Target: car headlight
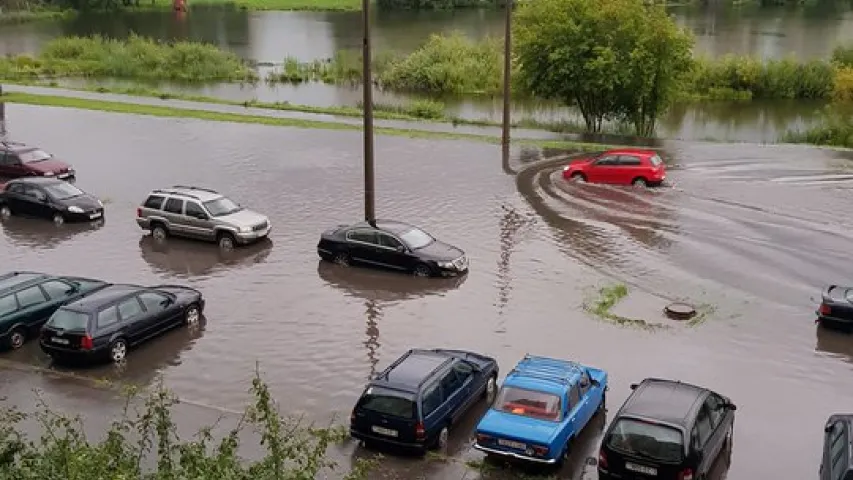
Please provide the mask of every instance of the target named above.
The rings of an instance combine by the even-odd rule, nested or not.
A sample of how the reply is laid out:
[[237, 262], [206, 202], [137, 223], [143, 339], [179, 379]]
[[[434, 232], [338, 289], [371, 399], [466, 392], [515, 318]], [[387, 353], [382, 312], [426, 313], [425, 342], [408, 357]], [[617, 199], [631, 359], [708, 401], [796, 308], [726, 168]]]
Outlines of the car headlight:
[[98, 199], [97, 202], [99, 206], [99, 207], [103, 207], [104, 206], [101, 200]]
[[79, 207], [75, 206], [70, 206], [69, 208], [68, 206], [68, 211], [72, 213], [83, 213], [83, 209]]
[[566, 171], [568, 171], [572, 168], [569, 166], [565, 166], [563, 169], [564, 173]]
[[53, 172], [44, 172], [43, 176], [52, 176], [56, 174]]
[[239, 230], [240, 233], [250, 233], [251, 231], [251, 227], [240, 227]]
[[454, 268], [453, 262], [452, 261], [448, 261], [444, 262], [440, 261], [436, 263], [440, 268], [451, 269], [449, 268]]

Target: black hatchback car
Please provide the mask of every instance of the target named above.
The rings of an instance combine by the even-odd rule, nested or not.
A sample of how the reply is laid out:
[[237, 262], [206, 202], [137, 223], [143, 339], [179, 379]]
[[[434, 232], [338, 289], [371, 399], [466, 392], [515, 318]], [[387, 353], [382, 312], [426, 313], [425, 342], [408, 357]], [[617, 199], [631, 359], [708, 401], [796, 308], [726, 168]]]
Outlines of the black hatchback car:
[[467, 273], [469, 265], [468, 258], [461, 249], [437, 240], [419, 228], [405, 223], [387, 220], [377, 220], [373, 223], [363, 222], [352, 225], [340, 225], [323, 232], [317, 247], [318, 253], [322, 259], [346, 266], [352, 263], [357, 263], [413, 273], [417, 276], [453, 276]]
[[492, 402], [497, 391], [498, 366], [495, 359], [475, 353], [457, 350], [437, 349], [430, 350], [412, 349], [371, 380], [362, 394], [352, 412], [350, 430], [351, 436], [365, 443], [384, 444], [423, 452], [432, 447], [445, 448], [449, 437], [449, 430], [478, 399], [485, 398], [487, 402]]
[[5, 219], [12, 215], [17, 215], [50, 219], [60, 225], [66, 221], [93, 221], [101, 219], [104, 214], [104, 207], [100, 200], [69, 183], [55, 178], [32, 177], [13, 180], [6, 183], [0, 190], [0, 217]]
[[822, 459], [820, 467], [820, 480], [853, 480], [853, 414], [833, 414], [828, 419], [824, 428], [825, 433]]
[[133, 285], [111, 285], [83, 299], [66, 305], [57, 310], [42, 328], [40, 342], [41, 349], [54, 359], [75, 359], [93, 360], [108, 359], [117, 363], [125, 359], [129, 348], [182, 324], [195, 328], [201, 319], [205, 303], [203, 296], [198, 290], [183, 286], [166, 285], [153, 287], [145, 287]]
[[598, 470], [600, 480], [645, 480], [649, 479], [674, 480], [705, 480], [721, 453], [731, 451], [735, 406], [729, 399], [706, 388], [671, 380], [648, 378], [630, 387], [634, 390], [616, 414], [603, 437], [599, 453]]

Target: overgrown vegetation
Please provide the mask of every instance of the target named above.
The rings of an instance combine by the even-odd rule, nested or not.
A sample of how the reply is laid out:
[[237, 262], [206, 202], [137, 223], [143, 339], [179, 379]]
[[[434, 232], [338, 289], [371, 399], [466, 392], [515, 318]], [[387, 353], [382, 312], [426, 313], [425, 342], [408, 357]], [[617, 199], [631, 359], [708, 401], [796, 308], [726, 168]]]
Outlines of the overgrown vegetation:
[[[0, 478], [20, 480], [114, 480], [121, 479], [162, 480], [214, 479], [277, 480], [307, 480], [317, 478], [319, 473], [339, 467], [327, 457], [328, 446], [346, 438], [346, 431], [340, 427], [317, 428], [280, 414], [267, 386], [257, 374], [250, 388], [253, 400], [236, 426], [221, 438], [214, 438], [212, 426], [201, 429], [192, 440], [179, 438], [172, 408], [179, 402], [162, 384], [142, 398], [132, 391], [127, 392], [124, 413], [112, 422], [107, 432], [97, 442], [86, 437], [82, 417], [57, 413], [42, 401], [32, 413], [25, 413], [14, 406], [3, 406], [0, 410]], [[255, 429], [265, 454], [259, 460], [249, 461], [240, 457], [241, 436], [249, 427]], [[367, 478], [368, 471], [375, 464], [375, 460], [360, 461], [345, 475], [348, 480]], [[38, 441], [28, 438], [20, 432], [25, 421], [35, 421], [43, 432]], [[146, 468], [146, 462], [155, 459], [153, 470]]]
[[583, 307], [585, 311], [601, 319], [623, 325], [629, 325], [651, 330], [664, 328], [664, 325], [650, 323], [644, 320], [640, 319], [629, 318], [614, 314], [611, 310], [623, 299], [629, 294], [626, 284], [614, 284], [599, 288], [597, 297], [590, 301], [584, 303]]
[[700, 59], [696, 61], [686, 87], [687, 93], [705, 99], [827, 99], [832, 96], [836, 74], [835, 68], [830, 62], [819, 60], [800, 62], [790, 59], [764, 61], [760, 59], [738, 56], [725, 56], [714, 60]]
[[213, 45], [196, 42], [182, 42], [165, 43], [133, 35], [126, 40], [113, 40], [98, 36], [88, 37], [64, 37], [49, 41], [36, 57], [21, 55], [0, 59], [0, 79], [7, 80], [60, 77], [108, 77], [146, 80], [201, 81], [253, 81], [257, 79], [256, 73], [234, 54], [221, 50]]

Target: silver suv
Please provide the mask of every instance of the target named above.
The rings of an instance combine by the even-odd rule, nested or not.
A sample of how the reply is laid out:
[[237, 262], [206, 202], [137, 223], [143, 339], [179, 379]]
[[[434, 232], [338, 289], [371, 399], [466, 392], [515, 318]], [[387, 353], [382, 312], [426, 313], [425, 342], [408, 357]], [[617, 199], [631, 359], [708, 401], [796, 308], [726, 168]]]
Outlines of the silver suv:
[[230, 199], [211, 189], [180, 185], [162, 189], [156, 189], [151, 192], [142, 206], [137, 208], [137, 223], [143, 230], [150, 230], [155, 240], [162, 240], [170, 235], [211, 241], [215, 240], [222, 249], [232, 249], [236, 245], [243, 245], [260, 240], [268, 236], [271, 228], [268, 217], [244, 208]]

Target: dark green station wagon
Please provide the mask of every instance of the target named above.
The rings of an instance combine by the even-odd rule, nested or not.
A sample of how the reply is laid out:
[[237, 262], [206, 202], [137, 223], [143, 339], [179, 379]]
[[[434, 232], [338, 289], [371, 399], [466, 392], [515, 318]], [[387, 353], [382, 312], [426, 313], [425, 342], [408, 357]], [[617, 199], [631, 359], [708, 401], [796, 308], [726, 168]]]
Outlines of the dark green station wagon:
[[11, 272], [0, 276], [0, 345], [13, 350], [21, 347], [28, 337], [35, 338], [38, 330], [59, 307], [103, 288], [111, 284], [99, 280], [79, 277], [57, 276], [35, 272]]

